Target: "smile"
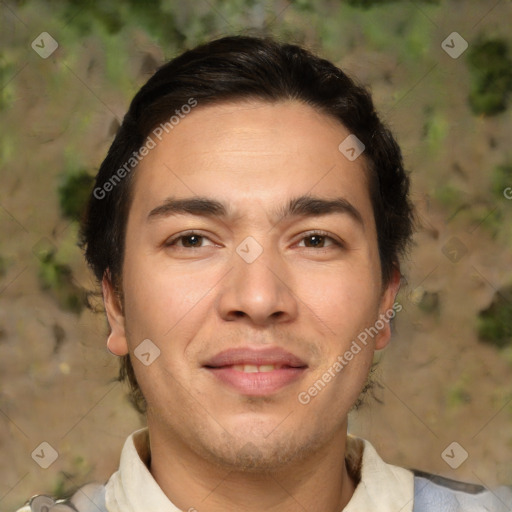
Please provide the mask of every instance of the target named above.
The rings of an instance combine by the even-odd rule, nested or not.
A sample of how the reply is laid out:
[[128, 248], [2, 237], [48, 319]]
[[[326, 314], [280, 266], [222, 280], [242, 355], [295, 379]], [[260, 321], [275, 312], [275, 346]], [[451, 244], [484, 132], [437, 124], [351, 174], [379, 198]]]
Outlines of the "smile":
[[297, 356], [277, 347], [268, 347], [264, 349], [253, 349], [245, 348], [231, 349], [220, 353], [205, 362], [203, 366], [216, 381], [244, 395], [253, 396], [266, 396], [274, 394], [301, 378], [308, 367], [306, 363]]
[[258, 366], [254, 365], [247, 364], [245, 365], [236, 365], [232, 366], [233, 369], [240, 372], [249, 373], [262, 373], [271, 372], [278, 369], [280, 369], [283, 367], [280, 365], [276, 365], [270, 364]]

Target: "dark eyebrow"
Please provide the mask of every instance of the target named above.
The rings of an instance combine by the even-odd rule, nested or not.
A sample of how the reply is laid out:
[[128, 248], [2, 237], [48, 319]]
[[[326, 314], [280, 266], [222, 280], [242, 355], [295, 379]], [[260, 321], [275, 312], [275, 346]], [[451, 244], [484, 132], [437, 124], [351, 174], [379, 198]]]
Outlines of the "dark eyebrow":
[[227, 209], [221, 202], [214, 200], [200, 197], [179, 199], [175, 199], [171, 197], [166, 199], [163, 203], [150, 211], [148, 215], [148, 221], [160, 217], [167, 217], [174, 214], [188, 214], [206, 216], [210, 216], [225, 217], [227, 214]]
[[290, 200], [287, 206], [277, 211], [277, 223], [287, 217], [294, 216], [304, 216], [304, 217], [325, 215], [338, 213], [347, 214], [364, 227], [364, 222], [361, 213], [347, 199], [340, 197], [332, 199], [326, 199], [306, 195]]
[[[285, 206], [275, 211], [273, 217], [277, 223], [288, 217], [298, 216], [303, 217], [318, 216], [338, 213], [347, 214], [364, 227], [364, 222], [361, 214], [349, 201], [344, 198], [325, 199], [306, 195], [293, 199]], [[228, 217], [228, 208], [222, 203], [216, 200], [204, 197], [200, 197], [177, 199], [169, 197], [160, 205], [151, 210], [148, 215], [148, 220], [180, 214], [188, 214], [200, 216], [219, 217]]]

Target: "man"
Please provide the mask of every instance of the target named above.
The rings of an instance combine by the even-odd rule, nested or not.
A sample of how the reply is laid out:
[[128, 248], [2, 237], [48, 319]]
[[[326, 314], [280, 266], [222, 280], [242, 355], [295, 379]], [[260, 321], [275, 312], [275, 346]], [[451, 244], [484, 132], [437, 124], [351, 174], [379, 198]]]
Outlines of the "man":
[[161, 68], [136, 95], [96, 179], [82, 231], [82, 242], [88, 262], [102, 286], [104, 303], [111, 330], [107, 344], [112, 353], [122, 358], [121, 374], [129, 379], [137, 406], [146, 413], [148, 427], [127, 439], [118, 469], [105, 486], [88, 486], [78, 491], [69, 502], [56, 504], [49, 497], [37, 496], [24, 510], [63, 510], [124, 512], [169, 511], [378, 511], [511, 510], [512, 493], [504, 487], [494, 492], [385, 464], [367, 441], [347, 435], [347, 416], [366, 384], [375, 352], [389, 343], [392, 319], [402, 307], [395, 300], [400, 283], [400, 260], [412, 235], [413, 213], [408, 196], [409, 183], [396, 142], [377, 116], [369, 95], [335, 66], [298, 47], [258, 38], [228, 37], [184, 53]]

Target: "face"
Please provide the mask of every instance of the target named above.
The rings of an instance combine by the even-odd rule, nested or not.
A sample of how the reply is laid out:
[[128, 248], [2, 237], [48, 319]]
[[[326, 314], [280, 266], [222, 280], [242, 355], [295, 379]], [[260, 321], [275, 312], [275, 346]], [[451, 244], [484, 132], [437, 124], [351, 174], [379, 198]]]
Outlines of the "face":
[[[116, 301], [109, 283], [104, 282], [105, 301], [112, 331], [108, 348], [120, 355], [130, 352], [136, 375], [148, 405], [148, 424], [152, 436], [167, 439], [176, 450], [231, 467], [250, 469], [271, 469], [301, 458], [346, 435], [346, 417], [366, 381], [375, 349], [383, 348], [389, 339], [389, 323], [378, 320], [392, 307], [398, 284], [397, 274], [386, 287], [382, 287], [376, 232], [363, 157], [350, 162], [337, 148], [350, 133], [339, 123], [299, 102], [270, 103], [253, 102], [197, 107], [154, 147], [137, 168], [127, 228], [122, 282], [124, 301], [122, 310]], [[354, 340], [377, 322], [379, 332], [354, 346]]]

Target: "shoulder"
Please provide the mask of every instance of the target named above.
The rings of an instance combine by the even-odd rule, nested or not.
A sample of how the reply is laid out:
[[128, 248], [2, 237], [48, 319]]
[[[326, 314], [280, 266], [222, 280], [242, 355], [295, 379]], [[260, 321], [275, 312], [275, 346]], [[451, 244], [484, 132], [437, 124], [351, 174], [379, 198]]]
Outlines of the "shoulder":
[[76, 491], [69, 500], [56, 500], [48, 496], [42, 495], [35, 496], [30, 499], [29, 503], [15, 512], [107, 512], [105, 504], [105, 486], [100, 484], [87, 484]]
[[483, 512], [487, 511], [500, 512], [509, 512], [512, 507], [512, 488], [506, 487], [501, 487], [490, 491], [479, 485], [461, 482], [415, 470], [414, 475], [414, 505], [413, 512], [456, 512], [462, 510], [470, 512]]

